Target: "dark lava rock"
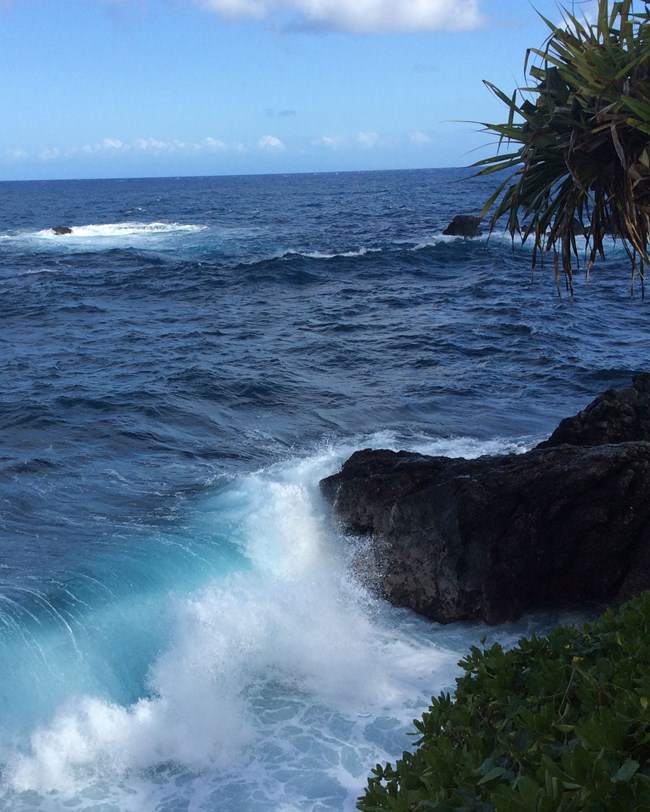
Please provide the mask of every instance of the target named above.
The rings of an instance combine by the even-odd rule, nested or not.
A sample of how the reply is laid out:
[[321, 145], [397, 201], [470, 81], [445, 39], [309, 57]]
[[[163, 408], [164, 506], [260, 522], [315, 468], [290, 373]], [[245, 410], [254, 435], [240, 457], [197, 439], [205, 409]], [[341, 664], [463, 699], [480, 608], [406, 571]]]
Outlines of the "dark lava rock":
[[482, 232], [480, 228], [481, 217], [469, 215], [456, 215], [448, 226], [443, 232], [444, 235], [453, 236], [460, 236], [473, 238], [481, 236]]
[[465, 460], [369, 449], [354, 453], [340, 472], [321, 481], [321, 491], [332, 504], [336, 520], [347, 533], [370, 535], [370, 559], [378, 574], [380, 592], [395, 605], [408, 607], [440, 623], [477, 618], [493, 624], [517, 618], [528, 608], [549, 603], [559, 607], [597, 601], [612, 601], [650, 587], [650, 498], [650, 442], [629, 442], [585, 448], [564, 445], [533, 450], [523, 454]]
[[72, 228], [65, 226], [56, 226], [51, 229], [54, 234], [59, 235], [66, 235], [72, 233]]
[[588, 230], [588, 223], [586, 228], [582, 221], [577, 218], [572, 218], [571, 229], [574, 235], [579, 236], [585, 236]]
[[538, 448], [568, 444], [586, 446], [633, 441], [650, 441], [650, 373], [640, 373], [633, 376], [631, 386], [618, 390], [611, 389], [600, 395], [582, 411], [572, 417], [562, 420], [549, 439], [539, 444]]

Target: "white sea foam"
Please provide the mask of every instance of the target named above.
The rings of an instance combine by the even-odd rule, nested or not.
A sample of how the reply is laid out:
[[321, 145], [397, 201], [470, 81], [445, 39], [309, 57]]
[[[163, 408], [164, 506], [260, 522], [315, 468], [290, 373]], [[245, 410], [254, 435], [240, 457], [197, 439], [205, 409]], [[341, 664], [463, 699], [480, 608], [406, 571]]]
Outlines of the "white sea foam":
[[[442, 233], [436, 233], [412, 247], [411, 250], [418, 251], [444, 244], [460, 243], [466, 241], [478, 244], [484, 244], [492, 242], [498, 242], [532, 251], [534, 241], [532, 237], [523, 243], [522, 236], [517, 234], [513, 238], [506, 229], [496, 229], [490, 233], [488, 226], [484, 225], [482, 229], [482, 233], [479, 237], [469, 238], [459, 235], [446, 235]], [[588, 245], [585, 238], [577, 235], [576, 242], [579, 252], [584, 251]], [[614, 239], [606, 237], [605, 242], [611, 249], [615, 247]]]
[[323, 252], [319, 251], [307, 252], [299, 252], [303, 256], [308, 258], [320, 260], [320, 259], [327, 260], [339, 258], [352, 258], [364, 256], [370, 253], [382, 253], [382, 248], [370, 248], [362, 247], [361, 249], [339, 252]]
[[[534, 245], [534, 236], [531, 236], [524, 242], [521, 234], [515, 234], [513, 238], [506, 229], [496, 229], [490, 233], [488, 227], [484, 226], [482, 236], [477, 239], [490, 242], [497, 241], [509, 245], [513, 245], [517, 249], [521, 249], [532, 252]], [[603, 240], [605, 248], [607, 254], [620, 252], [624, 252], [625, 250], [620, 240], [616, 240], [612, 235], [605, 235]], [[576, 235], [575, 239], [578, 256], [581, 257], [589, 253], [591, 247], [591, 243], [584, 235]], [[465, 239], [461, 237], [444, 237], [445, 240], [454, 240]], [[542, 258], [544, 254], [540, 254], [540, 262]]]
[[522, 453], [528, 450], [532, 444], [528, 439], [506, 441], [499, 439], [484, 440], [468, 437], [452, 437], [441, 439], [431, 439], [423, 438], [408, 446], [418, 452], [435, 456], [462, 457], [469, 459], [474, 459], [484, 455], [494, 455], [508, 453]]
[[80, 238], [127, 238], [131, 237], [154, 236], [183, 233], [188, 234], [203, 231], [207, 226], [200, 225], [158, 222], [145, 223], [139, 222], [117, 222], [119, 223], [75, 225], [68, 226], [73, 230], [71, 234], [56, 235], [52, 229], [46, 229], [35, 232], [31, 235], [40, 239], [55, 240], [65, 243]]
[[[451, 685], [464, 640], [478, 635], [436, 626], [373, 599], [351, 576], [347, 565], [350, 541], [332, 534], [316, 487], [319, 478], [335, 469], [352, 448], [328, 448], [311, 457], [295, 460], [240, 478], [201, 507], [201, 522], [212, 521], [220, 533], [228, 527], [230, 540], [239, 546], [251, 565], [185, 595], [160, 595], [161, 608], [171, 624], [164, 648], [150, 664], [146, 694], [128, 706], [101, 695], [71, 695], [7, 759], [8, 789], [0, 797], [7, 809], [20, 809], [25, 793], [38, 794], [40, 809], [60, 809], [63, 802], [84, 810], [103, 799], [123, 810], [156, 809], [163, 798], [204, 800], [207, 808], [231, 812], [286, 809], [351, 810], [373, 763], [395, 757], [409, 744], [405, 734], [411, 719], [425, 707], [431, 694]], [[487, 446], [459, 439], [446, 448], [481, 453]], [[387, 434], [367, 438], [370, 445], [393, 446], [396, 439]], [[428, 443], [428, 451], [443, 452], [442, 441]]]

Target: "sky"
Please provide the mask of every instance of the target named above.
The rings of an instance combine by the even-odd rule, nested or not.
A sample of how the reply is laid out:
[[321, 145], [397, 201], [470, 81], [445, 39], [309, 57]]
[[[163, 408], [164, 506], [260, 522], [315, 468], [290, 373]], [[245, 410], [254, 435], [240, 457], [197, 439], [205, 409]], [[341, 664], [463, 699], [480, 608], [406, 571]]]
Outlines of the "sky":
[[[542, 45], [548, 30], [537, 12], [557, 22], [562, 18], [556, 0], [344, 0], [0, 0], [0, 180], [133, 177], [336, 171], [464, 166], [489, 155], [496, 145], [477, 122], [503, 122], [505, 110], [481, 81], [486, 78], [508, 93], [525, 83], [523, 65], [527, 47]], [[567, 0], [564, 5], [589, 15], [594, 1]]]

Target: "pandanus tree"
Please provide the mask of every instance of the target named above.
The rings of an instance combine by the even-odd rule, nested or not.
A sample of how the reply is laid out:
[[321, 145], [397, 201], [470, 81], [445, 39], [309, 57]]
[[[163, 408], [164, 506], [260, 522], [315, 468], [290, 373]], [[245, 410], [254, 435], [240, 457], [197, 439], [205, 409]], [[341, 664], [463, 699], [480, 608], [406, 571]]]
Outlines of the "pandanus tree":
[[543, 18], [551, 32], [542, 47], [528, 49], [523, 72], [532, 80], [530, 86], [518, 89], [511, 97], [486, 80], [487, 87], [506, 105], [509, 113], [505, 124], [484, 124], [485, 130], [499, 136], [498, 154], [475, 163], [481, 175], [505, 171], [509, 172], [485, 206], [483, 214], [491, 211], [490, 228], [503, 218], [510, 236], [533, 241], [532, 268], [541, 254], [553, 255], [557, 284], [563, 272], [568, 290], [573, 291], [573, 269], [582, 255], [575, 238], [584, 233], [587, 248], [585, 258], [587, 274], [599, 256], [605, 257], [604, 242], [608, 234], [621, 241], [630, 259], [632, 282], [638, 273], [643, 285], [645, 269], [650, 261], [648, 246], [650, 230], [650, 12], [646, 3], [640, 11], [631, 0], [610, 3], [599, 0], [594, 22], [563, 9], [561, 25]]

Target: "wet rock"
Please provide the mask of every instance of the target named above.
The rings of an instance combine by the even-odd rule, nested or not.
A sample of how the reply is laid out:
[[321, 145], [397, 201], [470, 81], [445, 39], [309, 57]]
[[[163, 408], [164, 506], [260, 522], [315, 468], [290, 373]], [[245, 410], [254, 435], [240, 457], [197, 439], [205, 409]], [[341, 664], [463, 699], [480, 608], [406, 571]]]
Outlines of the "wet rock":
[[453, 236], [460, 236], [472, 238], [480, 237], [482, 233], [480, 226], [481, 218], [476, 216], [468, 215], [456, 215], [448, 226], [443, 232], [444, 235]]
[[633, 442], [584, 448], [564, 445], [532, 450], [524, 454], [484, 457], [474, 460], [422, 456], [416, 453], [368, 449], [354, 453], [339, 473], [322, 480], [320, 489], [332, 505], [335, 519], [345, 532], [370, 537], [364, 563], [376, 578], [380, 593], [396, 606], [408, 607], [440, 623], [476, 618], [494, 624], [514, 619], [534, 606], [574, 607], [588, 602], [617, 601], [650, 586], [650, 501], [647, 494], [650, 481], [650, 442]]
[[66, 235], [72, 233], [72, 228], [65, 226], [56, 226], [51, 229], [55, 235]]
[[618, 390], [610, 389], [599, 396], [575, 416], [563, 419], [549, 439], [539, 444], [538, 448], [569, 444], [585, 446], [632, 441], [650, 441], [650, 373], [640, 373], [633, 376], [631, 386]]

